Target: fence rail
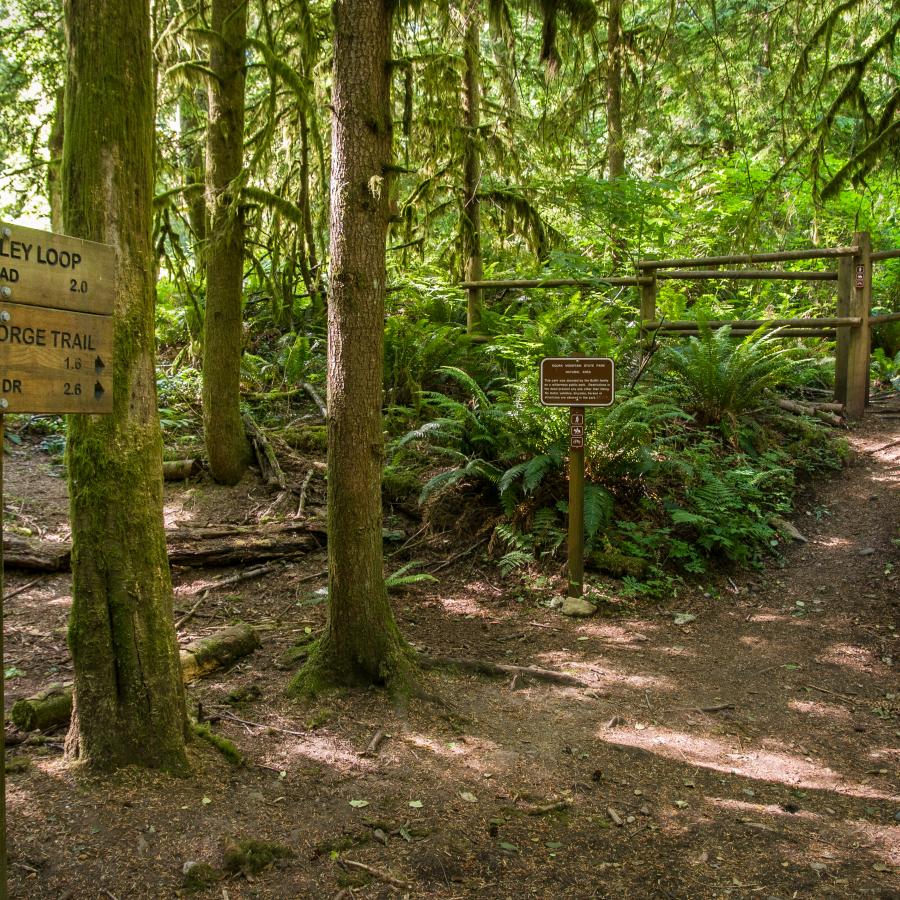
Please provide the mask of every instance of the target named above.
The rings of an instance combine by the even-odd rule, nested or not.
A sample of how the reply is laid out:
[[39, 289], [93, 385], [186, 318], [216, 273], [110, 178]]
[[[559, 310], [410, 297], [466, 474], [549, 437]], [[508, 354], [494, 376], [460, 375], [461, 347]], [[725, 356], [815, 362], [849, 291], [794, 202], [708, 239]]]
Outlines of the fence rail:
[[[871, 339], [871, 328], [900, 320], [900, 312], [871, 316], [872, 270], [874, 262], [900, 258], [900, 249], [872, 252], [870, 234], [857, 231], [850, 246], [695, 258], [643, 259], [635, 263], [638, 275], [617, 277], [520, 279], [464, 281], [461, 286], [469, 293], [470, 308], [484, 290], [557, 288], [561, 287], [600, 288], [607, 286], [638, 287], [640, 294], [640, 327], [648, 342], [644, 347], [650, 352], [653, 336], [680, 338], [700, 335], [705, 328], [719, 329], [730, 325], [733, 336], [748, 336], [760, 328], [778, 329], [774, 336], [781, 338], [826, 338], [835, 340], [835, 400], [844, 406], [850, 419], [861, 418], [868, 400]], [[714, 280], [810, 281], [837, 282], [836, 316], [830, 317], [716, 321], [661, 321], [656, 314], [658, 282], [664, 280]], [[733, 269], [717, 268], [728, 265], [754, 265], [806, 260], [837, 260], [837, 270], [801, 270], [749, 268]]]

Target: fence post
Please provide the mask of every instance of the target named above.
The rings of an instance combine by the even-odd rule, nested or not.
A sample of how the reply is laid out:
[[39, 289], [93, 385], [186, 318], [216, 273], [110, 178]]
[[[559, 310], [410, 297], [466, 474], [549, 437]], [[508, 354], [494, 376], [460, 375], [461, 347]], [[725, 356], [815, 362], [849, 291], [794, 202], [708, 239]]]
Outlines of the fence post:
[[[482, 294], [481, 289], [470, 287], [466, 289], [467, 295], [467, 334], [472, 335], [479, 333], [481, 329], [482, 307]], [[473, 280], [480, 280], [480, 274], [478, 278]]]
[[[835, 366], [834, 400], [842, 404], [847, 405], [847, 386], [849, 351], [851, 336], [851, 329], [844, 327], [837, 329], [836, 341]], [[850, 317], [851, 295], [853, 287], [853, 260], [849, 257], [840, 257], [838, 273], [836, 316], [841, 317]]]
[[646, 270], [638, 269], [638, 275], [651, 278], [649, 282], [640, 284], [640, 321], [642, 329], [643, 348], [645, 355], [649, 353], [652, 343], [643, 332], [644, 323], [656, 320], [656, 308], [657, 286], [656, 273], [655, 269]]
[[858, 252], [852, 259], [852, 286], [850, 296], [850, 315], [861, 317], [861, 326], [850, 329], [847, 370], [846, 401], [848, 419], [861, 419], [864, 413], [868, 392], [869, 379], [871, 330], [869, 321], [871, 304], [872, 275], [871, 240], [869, 232], [857, 232], [854, 236], [854, 242], [858, 247]]

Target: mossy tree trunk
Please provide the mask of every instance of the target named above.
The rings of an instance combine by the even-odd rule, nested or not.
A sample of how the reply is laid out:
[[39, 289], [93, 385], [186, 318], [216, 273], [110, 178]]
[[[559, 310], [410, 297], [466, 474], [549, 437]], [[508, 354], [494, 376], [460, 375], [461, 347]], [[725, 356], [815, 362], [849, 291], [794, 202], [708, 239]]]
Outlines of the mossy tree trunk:
[[[462, 12], [465, 24], [463, 53], [464, 65], [462, 84], [464, 199], [461, 220], [461, 230], [464, 274], [466, 281], [480, 281], [483, 276], [483, 264], [481, 240], [481, 225], [479, 192], [482, 178], [480, 130], [481, 84], [481, 64], [480, 47], [481, 21], [480, 0], [465, 0]], [[467, 307], [467, 331], [472, 334], [480, 329], [482, 313], [482, 291], [469, 288]]]
[[390, 4], [385, 0], [334, 0], [334, 34], [330, 270], [330, 299], [328, 313], [328, 502], [329, 603], [326, 630], [315, 652], [292, 684], [297, 692], [313, 690], [323, 683], [398, 685], [407, 667], [407, 654], [388, 603], [383, 574], [381, 476], [383, 462], [382, 409], [383, 329], [385, 282], [385, 245], [388, 222], [388, 170], [391, 154], [391, 119], [389, 101]]
[[75, 711], [66, 744], [70, 755], [101, 771], [132, 764], [175, 771], [185, 771], [186, 710], [172, 615], [172, 592], [162, 520], [162, 449], [156, 397], [154, 327], [155, 271], [151, 232], [153, 187], [153, 108], [148, 0], [67, 0], [65, 7], [68, 53], [63, 162], [63, 219], [68, 234], [113, 245], [117, 255], [117, 294], [115, 302], [114, 411], [110, 416], [70, 416], [67, 456], [72, 532], [73, 603], [68, 635], [74, 663]]
[[217, 38], [210, 40], [210, 68], [216, 77], [209, 77], [206, 196], [209, 219], [206, 253], [207, 293], [204, 324], [202, 389], [204, 436], [212, 477], [219, 482], [233, 485], [241, 478], [250, 460], [250, 450], [243, 428], [240, 411], [240, 364], [242, 340], [242, 306], [244, 222], [240, 199], [244, 138], [245, 47], [247, 24], [247, 0], [211, 0], [211, 27]]

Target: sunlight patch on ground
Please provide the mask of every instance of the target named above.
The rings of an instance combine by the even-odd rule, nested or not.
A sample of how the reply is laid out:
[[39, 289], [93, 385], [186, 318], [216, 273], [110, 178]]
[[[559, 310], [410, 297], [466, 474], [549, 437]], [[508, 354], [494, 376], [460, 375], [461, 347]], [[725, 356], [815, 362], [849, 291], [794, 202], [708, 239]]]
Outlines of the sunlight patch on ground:
[[620, 730], [597, 734], [598, 738], [608, 743], [637, 747], [681, 763], [700, 766], [742, 777], [779, 783], [801, 788], [832, 791], [843, 795], [881, 799], [890, 799], [890, 795], [864, 784], [852, 782], [826, 766], [783, 752], [747, 749], [739, 752], [731, 745], [711, 737], [688, 734], [654, 727], [641, 731]]
[[802, 809], [794, 813], [790, 813], [777, 804], [770, 804], [756, 803], [727, 798], [711, 797], [707, 801], [716, 806], [747, 814], [747, 816], [761, 816], [766, 815], [783, 817], [792, 821], [799, 820], [805, 820], [811, 822], [818, 822], [822, 820], [823, 816]]
[[639, 649], [645, 648], [648, 643], [648, 636], [643, 632], [653, 632], [657, 627], [649, 623], [642, 623], [640, 630], [621, 627], [617, 625], [601, 623], [585, 623], [578, 630], [580, 634], [601, 640], [605, 643], [614, 645], [618, 648]]
[[[342, 741], [335, 736], [322, 733], [311, 733], [301, 738], [285, 735], [286, 741], [277, 748], [277, 756], [273, 759], [267, 759], [266, 763], [288, 771], [290, 777], [290, 765], [302, 760], [306, 760], [328, 766], [341, 772], [352, 772], [369, 771], [374, 767], [375, 761], [359, 755], [358, 751], [346, 741]], [[264, 729], [258, 736], [267, 737]]]
[[679, 658], [697, 658], [699, 655], [697, 651], [693, 649], [678, 645], [674, 645], [669, 647], [654, 648], [656, 652], [662, 653], [664, 655]]
[[864, 648], [846, 644], [834, 644], [829, 647], [826, 652], [817, 657], [817, 662], [837, 665], [862, 673], [869, 673], [873, 669], [871, 652]]
[[437, 598], [439, 603], [448, 614], [482, 618], [496, 618], [496, 611], [485, 609], [469, 595], [447, 596], [444, 595]]
[[670, 691], [675, 687], [669, 678], [661, 676], [634, 674], [606, 667], [594, 661], [573, 660], [570, 655], [573, 651], [564, 649], [560, 651], [550, 651], [537, 655], [540, 665], [584, 677], [586, 681], [599, 679], [606, 684], [618, 684], [642, 690], [651, 688]]
[[850, 722], [852, 718], [851, 714], [846, 708], [822, 702], [793, 699], [788, 702], [788, 707], [798, 712], [810, 715], [817, 716], [834, 721]]
[[836, 536], [831, 536], [829, 537], [823, 537], [811, 540], [811, 543], [815, 545], [834, 549], [850, 547], [852, 543], [849, 539]]

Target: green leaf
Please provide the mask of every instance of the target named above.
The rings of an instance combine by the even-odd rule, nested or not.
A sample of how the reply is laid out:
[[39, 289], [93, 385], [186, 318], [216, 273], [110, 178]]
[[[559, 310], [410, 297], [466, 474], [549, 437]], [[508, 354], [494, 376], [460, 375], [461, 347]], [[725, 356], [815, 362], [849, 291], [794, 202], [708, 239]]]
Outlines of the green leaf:
[[418, 800], [409, 801], [408, 806], [415, 809], [420, 809], [423, 805], [422, 801]]
[[365, 807], [369, 805], [369, 801], [365, 800], [354, 799], [349, 801], [349, 805], [354, 808], [361, 808]]

